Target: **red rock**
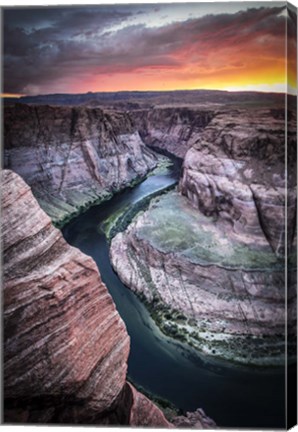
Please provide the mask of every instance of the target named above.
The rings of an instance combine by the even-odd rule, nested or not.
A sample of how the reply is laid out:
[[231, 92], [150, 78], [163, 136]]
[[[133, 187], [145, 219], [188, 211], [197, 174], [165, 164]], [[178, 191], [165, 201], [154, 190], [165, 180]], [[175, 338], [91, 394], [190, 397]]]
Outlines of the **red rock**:
[[[223, 112], [217, 114], [207, 126], [196, 142], [186, 154], [183, 166], [183, 173], [179, 186], [181, 193], [187, 197], [194, 207], [207, 216], [213, 216], [225, 223], [230, 225], [230, 229], [244, 236], [249, 236], [257, 242], [266, 241], [278, 256], [283, 256], [285, 252], [285, 225], [279, 221], [284, 221], [286, 197], [285, 192], [287, 186], [287, 206], [289, 231], [292, 235], [296, 217], [295, 166], [294, 157], [288, 164], [288, 177], [285, 179], [285, 124], [284, 109], [275, 110], [262, 108], [230, 110], [226, 108]], [[293, 112], [291, 121], [288, 125], [287, 136], [288, 153], [292, 154], [295, 150], [296, 144], [296, 119]]]
[[[149, 209], [136, 217], [125, 232], [120, 233], [112, 240], [110, 254], [113, 266], [124, 283], [154, 306], [161, 305], [158, 323], [166, 334], [180, 338], [206, 353], [245, 364], [264, 365], [284, 365], [285, 281], [285, 207], [287, 202], [288, 228], [288, 253], [295, 249], [296, 208], [295, 159], [289, 157], [288, 175], [285, 179], [285, 118], [283, 108], [274, 110], [265, 107], [232, 109], [228, 106], [222, 106], [196, 137], [196, 141], [186, 153], [179, 185], [179, 193], [171, 192], [151, 202]], [[295, 299], [295, 268], [289, 260], [288, 303], [287, 315], [289, 342], [289, 359], [294, 358], [296, 310]], [[288, 130], [288, 155], [295, 156], [296, 118], [292, 112]], [[182, 316], [182, 320], [177, 319], [177, 310]], [[161, 112], [157, 125], [162, 123]], [[165, 144], [168, 150], [173, 151], [170, 145]]]
[[9, 171], [2, 171], [2, 223], [4, 266], [4, 288], [3, 295], [4, 317], [4, 395], [11, 407], [12, 400], [25, 403], [29, 400], [42, 402], [43, 398], [68, 399], [83, 406], [84, 416], [105, 411], [111, 406], [121, 392], [125, 382], [129, 349], [129, 339], [124, 324], [116, 310], [112, 299], [100, 278], [96, 265], [92, 259], [66, 243], [60, 232], [52, 226], [50, 219], [39, 207], [29, 188], [21, 178]]
[[106, 199], [111, 193], [122, 189], [137, 179], [144, 177], [148, 171], [157, 165], [157, 157], [145, 146], [127, 113], [111, 111], [106, 112], [99, 108], [74, 107], [66, 106], [33, 106], [22, 104], [5, 107], [4, 114], [4, 139], [5, 143], [4, 166], [18, 173], [30, 186], [40, 205], [55, 222], [60, 224], [71, 215], [76, 214], [96, 201]]
[[112, 299], [101, 279], [94, 261], [75, 248], [68, 245], [60, 233], [51, 223], [50, 219], [39, 206], [28, 185], [15, 173], [4, 169], [2, 173], [2, 224], [4, 267], [3, 303], [4, 311], [4, 422], [9, 423], [37, 423], [127, 425], [170, 427], [171, 425], [155, 405], [126, 382], [127, 360], [129, 352], [129, 338], [125, 326], [116, 309]]
[[183, 158], [188, 150], [196, 141], [206, 126], [210, 122], [214, 115], [214, 110], [212, 107], [200, 108], [195, 106], [185, 107], [181, 106], [181, 100], [179, 106], [174, 106], [165, 107], [157, 106], [151, 109], [133, 111], [130, 115], [133, 123], [137, 128], [143, 141], [149, 146], [157, 147], [173, 154], [178, 157]]
[[126, 391], [130, 393], [131, 403], [132, 401], [130, 412], [129, 421], [129, 425], [134, 426], [139, 426], [162, 427], [170, 427], [174, 425], [167, 421], [163, 413], [145, 396], [141, 393], [136, 390], [130, 383], [126, 383]]
[[206, 429], [217, 429], [217, 426], [213, 420], [212, 420], [208, 417], [206, 415], [202, 409], [197, 409], [196, 411], [192, 412], [188, 412], [187, 411], [186, 416], [177, 416], [173, 421], [174, 425], [179, 428], [185, 428]]

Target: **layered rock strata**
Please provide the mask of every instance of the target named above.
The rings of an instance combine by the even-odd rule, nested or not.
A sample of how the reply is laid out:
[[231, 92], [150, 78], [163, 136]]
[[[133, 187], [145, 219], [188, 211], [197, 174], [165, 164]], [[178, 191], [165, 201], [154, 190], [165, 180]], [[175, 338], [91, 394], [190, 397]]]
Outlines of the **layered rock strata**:
[[[291, 177], [295, 175], [292, 166], [295, 160], [296, 144], [296, 122], [290, 122], [286, 137], [285, 132], [285, 119], [284, 110], [257, 110], [238, 110], [218, 114], [206, 128], [193, 147], [188, 151], [184, 161], [183, 174], [180, 183], [180, 192], [187, 197], [192, 205], [205, 215], [212, 216], [230, 226], [232, 231], [250, 237], [253, 241], [256, 236], [258, 242], [267, 242], [277, 255], [284, 256], [285, 250], [285, 197], [287, 189], [287, 210], [289, 233], [292, 242], [295, 229], [296, 189], [286, 187], [292, 183]], [[286, 138], [289, 154], [292, 154], [292, 163], [288, 167], [288, 177], [285, 177]]]
[[126, 382], [127, 360], [129, 352], [129, 338], [125, 327], [105, 286], [101, 281], [96, 265], [92, 259], [66, 243], [59, 230], [53, 227], [50, 219], [39, 206], [28, 185], [17, 174], [5, 169], [2, 173], [2, 218], [4, 351], [3, 377], [4, 391], [4, 421], [13, 423], [124, 424], [166, 427], [170, 426], [162, 413], [155, 405]]
[[133, 126], [129, 117], [125, 112], [105, 111], [99, 108], [71, 107], [32, 106], [21, 104], [5, 107], [4, 114], [4, 140], [5, 144], [4, 157], [5, 167], [13, 170], [23, 177], [26, 182], [30, 185], [41, 206], [56, 223], [61, 223], [70, 215], [77, 213], [92, 203], [106, 199], [113, 193], [131, 184], [145, 176], [147, 172], [156, 166], [157, 158], [143, 143], [137, 130]]
[[133, 123], [139, 132], [142, 139], [148, 146], [155, 147], [168, 152], [178, 157], [183, 158], [188, 150], [195, 142], [204, 129], [215, 115], [214, 109], [209, 108], [183, 107], [179, 106], [173, 107], [156, 107], [152, 109], [138, 110], [129, 113]]
[[[283, 111], [266, 109], [222, 111], [216, 115], [205, 128], [198, 140], [186, 154], [179, 191], [152, 201], [149, 210], [135, 220], [125, 232], [117, 235], [112, 241], [111, 254], [112, 263], [124, 283], [145, 298], [154, 311], [155, 316], [164, 332], [185, 341], [209, 354], [244, 363], [260, 365], [283, 364], [285, 357], [284, 333], [285, 327], [285, 218], [286, 192], [289, 239], [294, 240], [296, 209], [296, 188], [286, 189], [285, 166], [285, 121]], [[295, 316], [295, 286], [290, 284], [288, 292], [289, 308], [287, 316], [290, 331], [294, 336]], [[295, 130], [293, 122], [288, 131], [288, 152], [295, 152]], [[295, 172], [289, 165], [289, 177]]]

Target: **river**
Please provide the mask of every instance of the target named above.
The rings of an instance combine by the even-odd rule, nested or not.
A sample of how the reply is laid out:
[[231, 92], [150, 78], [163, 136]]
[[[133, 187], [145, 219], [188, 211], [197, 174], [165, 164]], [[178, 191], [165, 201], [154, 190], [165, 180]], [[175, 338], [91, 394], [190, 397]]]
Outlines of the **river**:
[[180, 164], [177, 159], [165, 174], [151, 176], [133, 188], [127, 189], [116, 195], [109, 201], [93, 207], [73, 220], [62, 230], [65, 238], [69, 243], [94, 259], [99, 269], [102, 278], [113, 298], [117, 308], [126, 325], [131, 341], [131, 347], [128, 365], [128, 374], [132, 381], [150, 392], [168, 400], [182, 410], [192, 411], [199, 407], [221, 427], [252, 428], [283, 428], [285, 415], [285, 373], [283, 368], [265, 369], [239, 367], [219, 360], [214, 360], [202, 355], [196, 354], [184, 345], [163, 335], [153, 321], [145, 307], [132, 291], [125, 287], [113, 270], [109, 258], [109, 247], [105, 235], [99, 229], [99, 224], [112, 214], [128, 204], [132, 205], [152, 193], [163, 189], [176, 183], [180, 173]]

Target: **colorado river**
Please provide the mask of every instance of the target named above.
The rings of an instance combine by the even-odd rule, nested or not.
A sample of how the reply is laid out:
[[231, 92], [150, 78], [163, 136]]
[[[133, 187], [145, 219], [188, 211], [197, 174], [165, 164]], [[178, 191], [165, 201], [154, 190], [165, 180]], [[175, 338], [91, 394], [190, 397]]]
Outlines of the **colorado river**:
[[145, 197], [176, 183], [179, 175], [179, 164], [177, 160], [165, 175], [153, 175], [132, 189], [127, 189], [113, 197], [110, 201], [91, 208], [63, 228], [63, 235], [69, 243], [94, 259], [99, 269], [102, 278], [113, 298], [117, 308], [126, 325], [131, 341], [131, 347], [128, 365], [128, 374], [132, 381], [154, 394], [168, 400], [183, 410], [191, 411], [201, 407], [220, 427], [255, 428], [285, 428], [284, 420], [285, 414], [285, 374], [283, 368], [269, 369], [259, 369], [239, 367], [197, 355], [195, 358], [187, 347], [163, 335], [156, 326], [143, 304], [129, 289], [125, 287], [112, 269], [109, 258], [109, 247], [105, 236], [99, 229], [99, 224], [111, 215], [125, 206], [134, 204]]

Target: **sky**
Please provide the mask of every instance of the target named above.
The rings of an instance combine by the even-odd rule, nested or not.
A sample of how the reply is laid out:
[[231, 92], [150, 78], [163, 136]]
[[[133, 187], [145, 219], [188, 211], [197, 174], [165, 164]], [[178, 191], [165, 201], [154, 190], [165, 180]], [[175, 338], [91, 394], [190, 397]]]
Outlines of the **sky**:
[[14, 95], [29, 95], [59, 93], [80, 93], [102, 91], [203, 89], [238, 90], [284, 91], [287, 77], [290, 90], [294, 91], [296, 83], [296, 63], [290, 59], [286, 72], [285, 30], [288, 29], [288, 51], [295, 60], [296, 32], [293, 15], [285, 7], [286, 2], [252, 2], [151, 4], [115, 4], [80, 6], [2, 8], [3, 39], [3, 93]]

